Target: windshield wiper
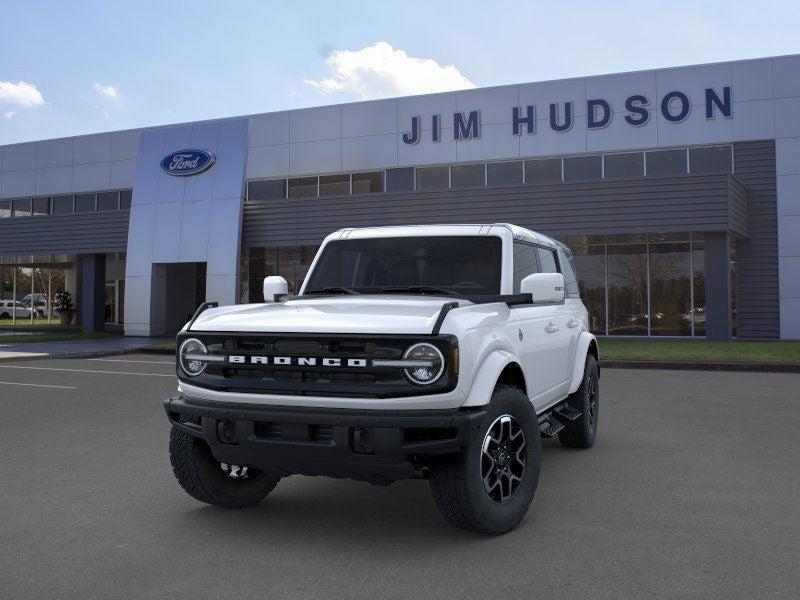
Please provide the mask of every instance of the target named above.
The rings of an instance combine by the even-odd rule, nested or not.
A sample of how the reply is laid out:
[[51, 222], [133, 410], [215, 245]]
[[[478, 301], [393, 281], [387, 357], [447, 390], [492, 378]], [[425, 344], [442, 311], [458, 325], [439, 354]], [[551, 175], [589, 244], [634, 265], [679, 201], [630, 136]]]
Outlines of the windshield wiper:
[[307, 291], [305, 293], [306, 295], [317, 294], [347, 294], [356, 295], [360, 293], [354, 289], [343, 287], [324, 287], [324, 288]]
[[461, 297], [462, 295], [454, 291], [443, 288], [433, 286], [421, 285], [414, 286], [388, 286], [380, 288], [380, 292], [401, 292], [425, 294], [442, 294], [452, 296]]

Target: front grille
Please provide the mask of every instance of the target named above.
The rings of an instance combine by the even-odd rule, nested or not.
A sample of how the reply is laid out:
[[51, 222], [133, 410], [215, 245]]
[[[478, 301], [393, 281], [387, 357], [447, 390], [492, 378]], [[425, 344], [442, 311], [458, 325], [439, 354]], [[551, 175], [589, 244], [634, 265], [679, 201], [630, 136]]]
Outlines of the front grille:
[[[456, 355], [456, 339], [452, 336], [351, 336], [267, 335], [260, 336], [223, 333], [182, 334], [178, 341], [179, 346], [184, 337], [201, 338], [209, 353], [226, 357], [226, 362], [209, 362], [201, 375], [192, 378], [180, 373], [180, 378], [190, 384], [222, 391], [290, 395], [310, 395], [363, 398], [390, 397], [442, 393], [455, 388], [457, 374]], [[372, 361], [378, 359], [401, 359], [408, 346], [423, 341], [432, 343], [440, 349], [446, 360], [445, 372], [439, 381], [427, 386], [419, 386], [407, 381], [402, 368], [372, 366]], [[251, 364], [252, 356], [269, 357], [268, 364]], [[323, 359], [339, 359], [341, 366], [323, 366]], [[272, 364], [273, 357], [282, 357], [290, 360], [291, 364]], [[245, 363], [231, 363], [228, 358], [232, 355], [245, 357]], [[315, 365], [299, 364], [299, 358], [317, 360]], [[366, 361], [366, 366], [354, 366], [347, 360]]]

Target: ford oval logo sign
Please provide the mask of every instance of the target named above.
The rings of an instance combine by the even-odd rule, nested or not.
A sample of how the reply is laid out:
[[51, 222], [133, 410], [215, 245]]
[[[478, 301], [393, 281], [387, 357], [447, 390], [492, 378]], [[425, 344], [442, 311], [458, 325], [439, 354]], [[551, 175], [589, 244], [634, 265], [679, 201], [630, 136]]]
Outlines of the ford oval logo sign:
[[210, 168], [215, 163], [215, 156], [210, 152], [205, 150], [191, 149], [177, 151], [172, 153], [162, 159], [161, 163], [161, 167], [164, 172], [173, 176], [188, 176], [200, 173]]

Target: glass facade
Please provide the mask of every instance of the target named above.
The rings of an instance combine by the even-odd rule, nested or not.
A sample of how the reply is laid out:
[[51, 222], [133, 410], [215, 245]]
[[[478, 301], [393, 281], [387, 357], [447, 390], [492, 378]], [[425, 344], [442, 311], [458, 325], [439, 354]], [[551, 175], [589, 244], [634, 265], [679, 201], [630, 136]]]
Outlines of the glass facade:
[[572, 249], [583, 301], [589, 312], [592, 332], [601, 335], [643, 336], [705, 336], [705, 253], [702, 233], [658, 234], [635, 236], [576, 236], [567, 238], [567, 243]]
[[319, 246], [252, 247], [243, 249], [241, 265], [242, 270], [240, 296], [242, 302], [247, 303], [251, 302], [258, 303], [263, 302], [263, 280], [266, 276], [275, 275], [282, 276], [287, 280], [289, 293], [294, 294], [298, 292]]
[[3, 257], [0, 261], [0, 327], [10, 326], [33, 327], [45, 326], [52, 327], [67, 327], [79, 324], [78, 308], [77, 272], [75, 266], [75, 255], [54, 255], [34, 256], [28, 255], [21, 257]]

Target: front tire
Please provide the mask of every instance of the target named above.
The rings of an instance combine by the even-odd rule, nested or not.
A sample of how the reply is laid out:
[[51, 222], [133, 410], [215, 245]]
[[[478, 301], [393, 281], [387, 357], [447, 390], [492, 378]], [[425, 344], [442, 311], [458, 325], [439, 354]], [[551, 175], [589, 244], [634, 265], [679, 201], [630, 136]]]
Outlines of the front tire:
[[199, 501], [229, 508], [243, 508], [255, 505], [265, 498], [277, 484], [280, 478], [267, 476], [263, 471], [222, 463], [214, 458], [208, 445], [203, 441], [173, 426], [170, 433], [169, 449], [172, 468], [177, 480], [186, 492]]
[[530, 507], [537, 487], [540, 467], [541, 439], [536, 416], [530, 401], [522, 391], [514, 387], [499, 385], [495, 390], [480, 428], [475, 431], [467, 447], [458, 454], [441, 459], [432, 465], [430, 483], [435, 504], [444, 518], [457, 527], [487, 534], [502, 534], [514, 528], [522, 519]]
[[592, 447], [595, 442], [598, 422], [600, 393], [599, 384], [599, 371], [596, 359], [593, 355], [589, 354], [586, 359], [583, 381], [577, 391], [569, 397], [568, 402], [583, 414], [574, 421], [565, 424], [565, 428], [559, 434], [559, 440], [561, 444], [568, 447], [583, 448]]

